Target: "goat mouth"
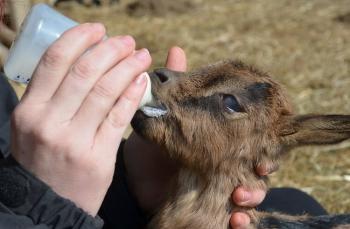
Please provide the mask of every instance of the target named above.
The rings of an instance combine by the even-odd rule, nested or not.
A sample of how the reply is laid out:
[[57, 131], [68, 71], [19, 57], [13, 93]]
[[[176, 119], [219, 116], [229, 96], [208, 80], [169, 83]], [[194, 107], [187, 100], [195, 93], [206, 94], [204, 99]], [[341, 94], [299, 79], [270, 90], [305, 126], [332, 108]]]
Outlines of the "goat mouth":
[[153, 118], [157, 118], [163, 116], [168, 112], [166, 108], [163, 104], [160, 104], [155, 106], [153, 105], [146, 105], [140, 108], [140, 112], [141, 111], [147, 116]]

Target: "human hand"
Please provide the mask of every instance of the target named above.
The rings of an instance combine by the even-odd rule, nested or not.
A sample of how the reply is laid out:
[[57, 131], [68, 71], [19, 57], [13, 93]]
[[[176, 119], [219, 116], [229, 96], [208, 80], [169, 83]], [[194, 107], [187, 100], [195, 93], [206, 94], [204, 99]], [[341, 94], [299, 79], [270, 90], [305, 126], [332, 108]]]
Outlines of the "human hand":
[[[124, 158], [128, 176], [127, 179], [129, 186], [136, 197], [141, 208], [147, 212], [152, 213], [166, 200], [167, 194], [171, 191], [173, 178], [176, 174], [178, 167], [175, 162], [169, 159], [163, 149], [153, 143], [139, 137], [136, 133], [132, 133], [126, 142], [124, 149]], [[266, 193], [264, 190], [246, 190], [242, 186], [233, 191], [232, 198], [237, 205], [244, 207], [255, 207], [263, 201]], [[167, 60], [166, 67], [175, 71], [186, 71], [186, 56], [183, 50], [177, 47], [173, 47], [169, 52]], [[248, 214], [241, 212], [234, 212], [230, 220], [231, 227], [236, 228], [243, 228], [249, 225], [250, 221]], [[269, 166], [260, 166], [256, 169], [257, 175], [264, 176], [273, 171], [266, 168]]]
[[12, 120], [12, 137], [11, 148], [14, 158], [24, 167], [50, 186], [56, 192], [63, 197], [67, 198], [92, 215], [96, 215], [113, 177], [116, 155], [123, 133], [133, 116], [144, 92], [147, 82], [143, 73], [150, 66], [151, 58], [146, 49], [135, 51], [135, 42], [131, 36], [125, 36], [113, 37], [102, 41], [105, 35], [105, 29], [101, 24], [93, 23], [88, 23], [73, 28], [62, 35], [47, 51], [42, 58], [20, 103], [15, 110]]
[[[239, 206], [244, 207], [248, 207], [253, 208], [259, 205], [264, 199], [266, 195], [266, 190], [249, 190], [242, 187], [238, 187], [233, 191], [232, 196], [233, 202]], [[235, 212], [231, 214], [230, 225], [234, 229], [246, 228], [250, 223], [250, 219], [249, 215], [244, 212]], [[266, 176], [271, 173], [278, 169], [272, 165], [260, 165], [255, 169], [258, 176]]]

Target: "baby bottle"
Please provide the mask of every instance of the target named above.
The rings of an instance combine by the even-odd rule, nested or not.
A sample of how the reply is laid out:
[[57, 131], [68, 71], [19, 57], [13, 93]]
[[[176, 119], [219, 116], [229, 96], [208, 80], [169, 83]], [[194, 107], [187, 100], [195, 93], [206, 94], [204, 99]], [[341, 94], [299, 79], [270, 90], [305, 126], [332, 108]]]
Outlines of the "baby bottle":
[[[45, 4], [40, 3], [33, 6], [24, 20], [14, 42], [13, 43], [10, 49], [9, 54], [5, 63], [4, 68], [5, 75], [10, 79], [25, 84], [29, 83], [33, 73], [42, 56], [51, 44], [60, 37], [63, 32], [79, 24], [78, 23], [66, 17]], [[139, 107], [141, 107], [152, 100], [150, 79], [147, 74], [147, 88]]]

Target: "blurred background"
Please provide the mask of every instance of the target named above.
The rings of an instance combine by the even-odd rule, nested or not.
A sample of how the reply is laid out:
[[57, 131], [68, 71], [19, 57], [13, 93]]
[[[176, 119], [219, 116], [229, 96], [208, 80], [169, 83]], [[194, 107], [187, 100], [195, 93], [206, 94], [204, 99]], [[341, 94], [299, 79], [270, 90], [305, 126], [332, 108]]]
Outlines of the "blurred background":
[[[64, 14], [79, 22], [102, 22], [107, 28], [109, 35], [130, 34], [135, 37], [139, 48], [145, 47], [149, 49], [153, 57], [153, 67], [163, 67], [168, 48], [174, 45], [184, 48], [188, 56], [189, 69], [227, 58], [237, 58], [254, 65], [271, 74], [274, 78], [285, 86], [298, 113], [343, 113], [350, 114], [350, 0], [196, 0], [60, 0], [8, 0], [5, 21], [12, 30], [17, 30], [23, 17], [32, 4], [40, 2], [48, 3]], [[299, 188], [317, 198], [329, 212], [336, 213], [350, 212], [350, 141], [335, 146], [319, 147], [305, 147], [293, 151], [278, 172], [271, 176], [272, 186], [287, 186]], [[14, 34], [1, 24], [0, 39], [0, 65], [6, 56], [9, 40], [14, 39]], [[13, 84], [19, 96], [23, 93], [23, 86]]]

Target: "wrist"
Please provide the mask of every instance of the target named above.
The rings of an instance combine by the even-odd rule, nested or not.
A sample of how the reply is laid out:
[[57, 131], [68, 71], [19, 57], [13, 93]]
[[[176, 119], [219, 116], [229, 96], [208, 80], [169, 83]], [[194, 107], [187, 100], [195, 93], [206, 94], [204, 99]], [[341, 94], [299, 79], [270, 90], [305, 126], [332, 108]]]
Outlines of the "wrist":
[[97, 213], [103, 201], [105, 195], [112, 180], [113, 171], [110, 176], [106, 175], [106, 171], [99, 171], [96, 169], [89, 169], [85, 168], [80, 164], [72, 162], [63, 166], [60, 164], [56, 166], [52, 161], [45, 161], [41, 160], [39, 164], [38, 161], [31, 162], [25, 158], [14, 154], [14, 159], [20, 164], [22, 168], [30, 173], [60, 196], [71, 201], [77, 206], [92, 216], [96, 216]]

